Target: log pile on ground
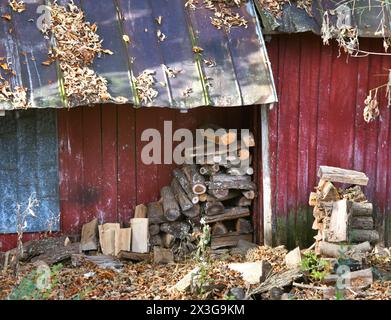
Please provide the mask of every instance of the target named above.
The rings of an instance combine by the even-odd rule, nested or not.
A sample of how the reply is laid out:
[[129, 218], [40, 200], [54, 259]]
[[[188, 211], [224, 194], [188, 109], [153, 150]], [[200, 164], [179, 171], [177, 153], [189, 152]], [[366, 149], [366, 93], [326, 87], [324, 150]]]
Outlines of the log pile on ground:
[[196, 235], [202, 231], [202, 222], [211, 226], [211, 249], [216, 249], [236, 246], [239, 240], [252, 241], [253, 228], [250, 219], [252, 202], [256, 195], [256, 188], [252, 178], [254, 171], [251, 166], [251, 157], [250, 148], [255, 146], [254, 137], [250, 132], [239, 137], [235, 131], [228, 131], [215, 125], [206, 125], [202, 127], [202, 144], [185, 150], [186, 164], [173, 170], [173, 178], [170, 185], [163, 187], [160, 192], [160, 201], [147, 204], [147, 216], [149, 220], [150, 247], [162, 247], [172, 250], [177, 259], [187, 255], [196, 249]]
[[[314, 207], [313, 214], [315, 219], [313, 225], [313, 229], [319, 231], [315, 238], [317, 242], [316, 249], [317, 253], [324, 253], [333, 249], [335, 244], [355, 244], [367, 241], [372, 244], [379, 242], [379, 234], [376, 230], [374, 225], [373, 204], [368, 201], [360, 186], [366, 186], [368, 182], [368, 178], [364, 173], [355, 171], [332, 167], [320, 166], [318, 173], [320, 180], [315, 192], [310, 194], [309, 204]], [[337, 188], [336, 182], [349, 187], [343, 188]]]

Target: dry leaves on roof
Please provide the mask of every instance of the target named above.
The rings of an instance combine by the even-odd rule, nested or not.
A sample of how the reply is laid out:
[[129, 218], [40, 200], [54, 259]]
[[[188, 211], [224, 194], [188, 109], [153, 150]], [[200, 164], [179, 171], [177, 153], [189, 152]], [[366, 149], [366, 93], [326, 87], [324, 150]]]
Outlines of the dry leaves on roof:
[[152, 102], [158, 95], [158, 91], [154, 89], [155, 83], [156, 82], [154, 76], [157, 73], [153, 70], [149, 70], [147, 69], [142, 72], [138, 77], [133, 79], [136, 85], [137, 94], [139, 98], [142, 102], [147, 104], [148, 103]]
[[102, 41], [97, 33], [97, 26], [86, 21], [84, 14], [78, 7], [71, 3], [66, 8], [55, 3], [52, 5], [51, 18], [51, 24], [49, 28], [56, 41], [56, 47], [49, 52], [50, 61], [43, 62], [47, 64], [51, 61], [58, 59], [63, 76], [65, 93], [70, 107], [83, 104], [91, 104], [109, 100], [111, 97], [107, 88], [107, 82], [105, 78], [96, 74], [94, 70], [90, 67], [96, 57], [102, 54], [114, 54], [109, 50], [102, 49]]
[[236, 7], [240, 7], [248, 1], [246, 0], [189, 0], [185, 3], [185, 7], [193, 10], [197, 10], [197, 5], [200, 5], [207, 9], [211, 10], [214, 14], [210, 17], [212, 25], [219, 29], [225, 28], [229, 32], [232, 27], [243, 27], [247, 28], [248, 21], [242, 16], [238, 13], [233, 10]]
[[12, 89], [10, 81], [16, 74], [14, 70], [6, 63], [4, 57], [0, 57], [0, 102], [8, 102], [12, 104], [13, 108], [18, 109], [27, 109], [30, 105], [27, 99], [27, 88], [19, 86], [17, 86], [13, 89]]
[[306, 13], [310, 16], [312, 16], [312, 1], [314, 0], [292, 0], [294, 1], [286, 0], [257, 0], [261, 7], [271, 13], [274, 17], [278, 18], [282, 18], [283, 7], [286, 3], [287, 4], [291, 5], [292, 3], [296, 3], [296, 6], [306, 11]]
[[24, 2], [24, 1], [11, 0], [10, 2], [9, 0], [9, 5], [12, 9], [14, 11], [20, 13], [26, 10], [26, 6]]

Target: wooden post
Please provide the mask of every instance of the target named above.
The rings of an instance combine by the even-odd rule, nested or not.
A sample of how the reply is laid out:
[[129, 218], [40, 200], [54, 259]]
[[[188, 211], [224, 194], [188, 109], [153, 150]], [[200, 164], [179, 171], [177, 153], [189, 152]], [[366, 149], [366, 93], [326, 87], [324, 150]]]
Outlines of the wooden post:
[[149, 223], [154, 224], [160, 224], [166, 222], [167, 222], [167, 220], [164, 215], [162, 204], [159, 202], [152, 202], [147, 205], [147, 216], [149, 220]]
[[178, 180], [179, 184], [180, 184], [190, 200], [191, 200], [193, 204], [195, 204], [199, 202], [199, 198], [198, 195], [194, 194], [190, 181], [188, 180], [182, 170], [178, 169], [174, 169], [173, 172], [174, 177]]
[[148, 219], [146, 218], [134, 218], [130, 220], [130, 224], [132, 229], [132, 252], [143, 253], [149, 252], [148, 251]]
[[181, 210], [184, 211], [191, 209], [193, 207], [193, 203], [192, 202], [187, 196], [185, 192], [181, 186], [176, 178], [174, 177], [171, 183], [171, 187], [177, 201], [180, 206]]
[[147, 211], [148, 211], [146, 206], [143, 204], [139, 204], [141, 205], [137, 205], [135, 209], [135, 213], [134, 218], [147, 218]]
[[173, 221], [177, 220], [180, 216], [181, 215], [179, 206], [175, 198], [175, 196], [172, 190], [173, 189], [168, 186], [166, 186], [161, 189], [161, 193], [163, 208], [164, 215], [168, 221]]
[[84, 251], [98, 250], [98, 219], [96, 218], [94, 219], [88, 223], [83, 225], [82, 229], [81, 238], [81, 250]]
[[196, 165], [186, 165], [182, 167], [182, 170], [190, 184], [192, 188], [192, 192], [197, 195], [198, 195], [202, 194], [206, 192], [205, 178], [198, 172]]

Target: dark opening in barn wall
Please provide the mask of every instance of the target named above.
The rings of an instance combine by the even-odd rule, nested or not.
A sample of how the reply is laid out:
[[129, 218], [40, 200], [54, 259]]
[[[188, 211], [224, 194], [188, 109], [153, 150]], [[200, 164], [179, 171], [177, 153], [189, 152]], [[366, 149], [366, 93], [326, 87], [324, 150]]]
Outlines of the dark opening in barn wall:
[[25, 232], [55, 231], [59, 229], [59, 203], [58, 180], [58, 164], [56, 110], [25, 110], [5, 112], [5, 116], [0, 117], [0, 188], [1, 192], [0, 205], [0, 234], [16, 233], [17, 221], [16, 207], [19, 203], [24, 210], [30, 196], [34, 193], [40, 205], [35, 208], [36, 218], [28, 216]]

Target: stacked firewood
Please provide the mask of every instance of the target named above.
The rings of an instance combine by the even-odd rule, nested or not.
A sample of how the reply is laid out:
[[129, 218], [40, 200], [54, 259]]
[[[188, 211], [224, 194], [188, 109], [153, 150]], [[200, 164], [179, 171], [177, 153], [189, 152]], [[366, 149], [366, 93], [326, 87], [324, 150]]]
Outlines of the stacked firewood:
[[[255, 145], [254, 138], [251, 134], [239, 138], [237, 134], [229, 131], [216, 134], [217, 127], [213, 126], [213, 132], [206, 129], [203, 138], [204, 144], [185, 150], [187, 159], [186, 164], [173, 170], [173, 178], [170, 185], [163, 187], [160, 192], [161, 200], [147, 204], [147, 216], [149, 220], [149, 242], [151, 247], [163, 247], [172, 250], [175, 256], [181, 256], [186, 255], [196, 249], [196, 235], [202, 233], [202, 223], [210, 225], [212, 238], [211, 243], [212, 249], [236, 246], [240, 239], [251, 241], [253, 229], [250, 219], [252, 202], [256, 195], [256, 189], [251, 177], [253, 170], [250, 166], [251, 161], [249, 149]], [[215, 147], [211, 152], [207, 145], [212, 143]], [[244, 143], [246, 148], [240, 147]]]
[[[313, 229], [319, 231], [315, 237], [317, 244], [316, 248], [318, 252], [330, 244], [350, 244], [366, 242], [375, 243], [379, 240], [379, 235], [374, 226], [373, 209], [372, 203], [369, 203], [360, 186], [366, 186], [368, 182], [368, 178], [364, 173], [355, 171], [342, 169], [333, 167], [321, 166], [318, 172], [318, 176], [320, 180], [315, 192], [310, 193], [309, 205], [314, 207], [313, 215], [315, 219], [313, 225]], [[347, 188], [337, 188], [335, 183], [340, 183]]]

